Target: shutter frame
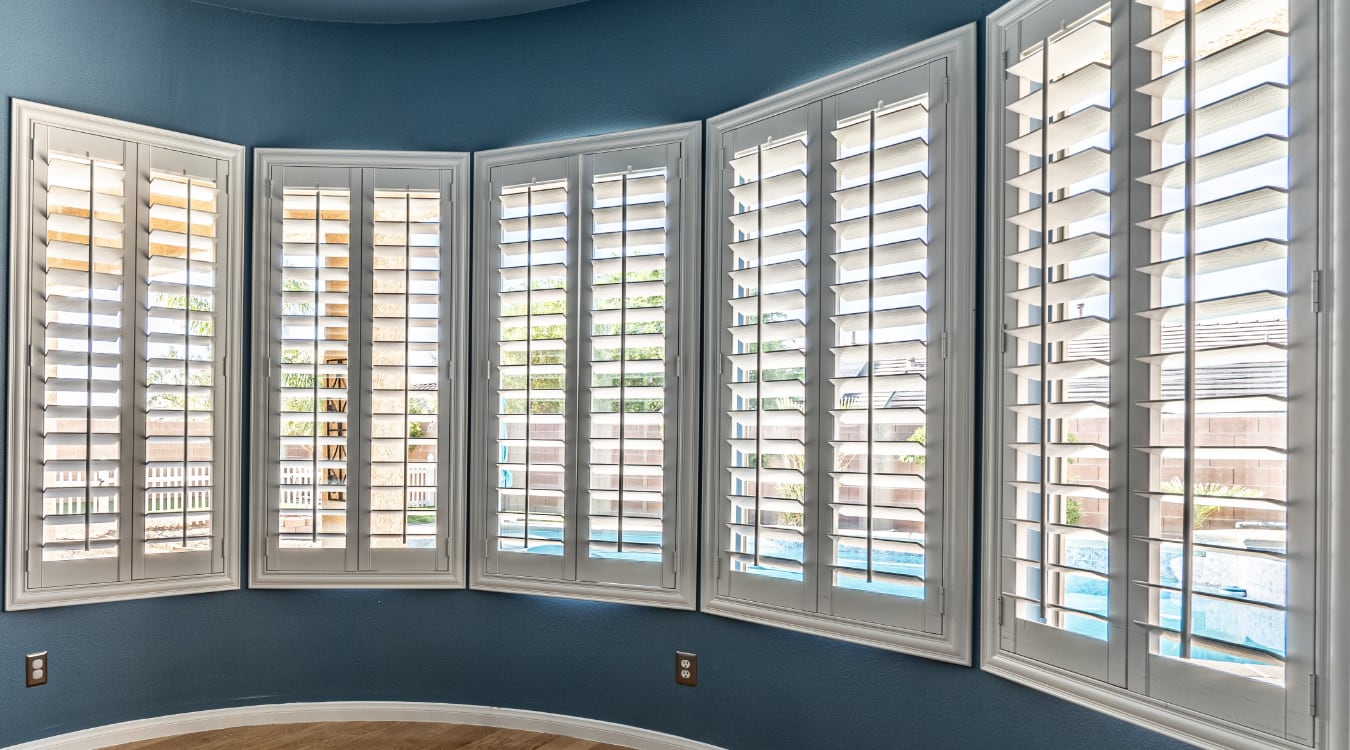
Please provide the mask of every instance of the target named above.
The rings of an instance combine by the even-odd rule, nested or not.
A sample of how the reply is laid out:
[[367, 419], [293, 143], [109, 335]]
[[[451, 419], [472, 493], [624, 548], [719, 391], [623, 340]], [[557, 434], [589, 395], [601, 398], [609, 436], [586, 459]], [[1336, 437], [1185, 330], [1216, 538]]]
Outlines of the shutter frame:
[[[125, 407], [121, 434], [124, 496], [120, 511], [121, 541], [113, 575], [96, 584], [73, 587], [52, 584], [79, 582], [85, 576], [57, 574], [57, 562], [44, 563], [27, 513], [40, 510], [41, 484], [42, 476], [28, 468], [15, 471], [20, 462], [33, 466], [34, 453], [27, 437], [35, 434], [33, 420], [43, 418], [29, 382], [37, 371], [40, 330], [30, 327], [38, 247], [34, 233], [40, 195], [34, 167], [50, 145], [44, 135], [54, 129], [76, 134], [90, 145], [105, 137], [122, 142], [124, 225], [135, 229], [123, 232], [123, 273], [130, 281], [122, 294], [128, 310], [123, 321], [124, 330], [135, 330], [146, 314], [137, 311], [147, 289], [135, 272], [143, 243], [140, 218], [148, 208], [149, 165], [136, 155], [172, 151], [213, 165], [216, 173], [242, 172], [243, 147], [15, 99], [12, 108], [13, 133], [22, 134], [14, 139], [12, 231], [15, 237], [12, 274], [11, 372], [29, 372], [30, 376], [11, 378], [10, 403], [31, 403], [32, 411], [13, 415], [10, 427], [11, 446], [10, 497], [25, 500], [9, 503], [9, 559], [5, 608], [23, 609], [239, 588], [238, 562], [226, 541], [238, 524], [237, 489], [233, 478], [237, 471], [237, 448], [228, 439], [217, 444], [214, 454], [222, 471], [222, 501], [217, 507], [211, 552], [194, 568], [182, 568], [183, 559], [169, 560], [173, 553], [155, 561], [173, 563], [147, 570], [140, 562], [144, 500], [135, 489], [142, 486], [144, 470], [134, 460], [139, 411]], [[238, 328], [237, 298], [243, 258], [239, 229], [243, 222], [242, 193], [226, 190], [218, 195], [218, 252], [223, 260], [218, 278], [221, 321], [227, 331]], [[226, 390], [217, 400], [217, 433], [228, 437], [239, 433], [239, 400]], [[127, 344], [120, 356], [123, 382], [138, 370], [136, 336], [127, 336]], [[225, 369], [232, 346], [237, 346], [234, 332], [221, 339], [215, 361], [216, 368]], [[139, 398], [134, 388], [125, 388], [126, 399]]]
[[[700, 149], [698, 123], [684, 124], [478, 153], [474, 168], [480, 176], [475, 189], [475, 297], [478, 305], [494, 305], [490, 313], [479, 306], [473, 360], [488, 365], [484, 385], [490, 392], [498, 388], [495, 311], [498, 304], [498, 198], [508, 186], [527, 184], [536, 175], [528, 164], [565, 159], [572, 232], [571, 257], [582, 260], [568, 269], [569, 338], [567, 352], [569, 381], [576, 385], [567, 391], [567, 434], [580, 434], [589, 388], [580, 381], [590, 368], [581, 364], [589, 349], [582, 306], [590, 295], [583, 256], [591, 241], [580, 239], [591, 216], [586, 166], [593, 159], [624, 159], [622, 152], [662, 148], [670, 171], [667, 202], [680, 202], [678, 238], [668, 222], [667, 248], [678, 241], [677, 264], [667, 263], [668, 273], [687, 276], [698, 261], [691, 244], [698, 223], [697, 168], [682, 156]], [[618, 561], [589, 562], [585, 543], [578, 543], [586, 488], [584, 437], [574, 440], [567, 469], [565, 521], [569, 538], [557, 567], [547, 571], [522, 568], [526, 561], [502, 559], [524, 555], [496, 551], [495, 517], [498, 449], [494, 436], [495, 406], [475, 398], [470, 433], [484, 438], [475, 442], [471, 459], [471, 501], [478, 512], [471, 538], [471, 588], [611, 601], [683, 609], [693, 608], [694, 584], [691, 576], [677, 573], [693, 569], [694, 544], [680, 541], [694, 539], [696, 496], [691, 483], [667, 473], [666, 501], [674, 534], [663, 537], [659, 577], [631, 577], [633, 568]], [[696, 359], [695, 338], [682, 335], [679, 341], [667, 341], [667, 373], [680, 368], [686, 376], [669, 380], [666, 394], [678, 393], [684, 404], [693, 402], [697, 380], [688, 376]], [[685, 420], [685, 414], [667, 413], [667, 422], [679, 428], [664, 439], [667, 458], [692, 455], [696, 429]], [[686, 280], [683, 303], [670, 302], [672, 313], [682, 316], [681, 330], [688, 331], [697, 312]]]
[[268, 262], [255, 264], [255, 287], [269, 292], [255, 299], [253, 397], [256, 403], [267, 404], [268, 439], [254, 441], [250, 543], [250, 586], [258, 588], [463, 588], [462, 540], [464, 508], [453, 489], [463, 478], [462, 435], [440, 430], [435, 494], [437, 531], [429, 548], [371, 549], [370, 448], [364, 444], [347, 455], [347, 542], [341, 550], [319, 550], [319, 556], [279, 547], [276, 505], [278, 486], [272, 479], [277, 464], [279, 391], [272, 386], [281, 373], [280, 338], [272, 332], [280, 270], [273, 243], [279, 242], [286, 171], [345, 183], [350, 193], [349, 246], [350, 263], [348, 361], [348, 434], [369, 434], [373, 377], [371, 371], [372, 283], [375, 191], [389, 188], [439, 191], [438, 268], [439, 318], [435, 360], [439, 422], [452, 423], [465, 414], [467, 377], [457, 369], [467, 367], [467, 263], [468, 155], [460, 153], [259, 149], [255, 150], [255, 247], [268, 248]]
[[[956, 364], [971, 354], [967, 289], [951, 281], [972, 266], [961, 250], [970, 244], [961, 239], [966, 228], [955, 217], [972, 210], [974, 195], [967, 178], [974, 164], [957, 144], [973, 144], [973, 132], [964, 126], [973, 109], [973, 30], [959, 29], [888, 56], [708, 120], [710, 144], [705, 171], [709, 179], [706, 211], [713, 217], [725, 216], [727, 197], [719, 178], [736, 152], [729, 133], [899, 72], [946, 58], [948, 74], [929, 81], [935, 100], [948, 96], [951, 179], [945, 189], [952, 214], [945, 223], [952, 245], [945, 288], [951, 316], [945, 331], [933, 331], [935, 343], [945, 332], [952, 343], [944, 385], [952, 395], [974, 385], [970, 368]], [[965, 478], [949, 475], [940, 498], [933, 498], [944, 519], [940, 545], [944, 547], [941, 581], [932, 581], [931, 609], [933, 634], [818, 615], [799, 608], [729, 597], [731, 557], [721, 551], [726, 545], [704, 544], [703, 611], [872, 645], [959, 663], [968, 663], [968, 619], [962, 601], [970, 583], [966, 539], [972, 522], [961, 498], [972, 490]], [[704, 493], [714, 503], [705, 514], [704, 540], [721, 539], [725, 505], [725, 461], [716, 458], [728, 449], [720, 443], [708, 446], [705, 456]], [[968, 406], [952, 402], [942, 419], [950, 439], [948, 464], [971, 452]], [[705, 270], [705, 290], [722, 289], [728, 277], [722, 259], [726, 251], [722, 220], [707, 222], [706, 248], [719, 248]], [[723, 341], [725, 295], [709, 295], [705, 305], [705, 341]], [[709, 352], [704, 378], [714, 390], [722, 390], [728, 370], [724, 343]], [[706, 392], [704, 424], [721, 425], [725, 418], [722, 394]], [[765, 578], [755, 584], [768, 590], [780, 581]]]
[[[1278, 703], [1280, 718], [1273, 721], [1259, 719], [1260, 711], [1235, 712], [1232, 708], [1243, 703], [1239, 693], [1229, 692], [1234, 686], [1224, 686], [1226, 675], [1210, 674], [1211, 670], [1193, 666], [1177, 665], [1148, 653], [1147, 635], [1137, 623], [1140, 615], [1131, 615], [1127, 622], [1124, 610], [1112, 606], [1113, 630], [1129, 636], [1111, 635], [1112, 642], [1128, 640], [1130, 648], [1128, 659], [1129, 687], [1138, 691], [1171, 686], [1168, 695], [1149, 698], [1110, 686], [1103, 681], [1082, 679], [1070, 673], [1076, 668], [1062, 659], [1039, 662], [1016, 654], [1016, 641], [1008, 637], [1009, 627], [1017, 618], [1010, 616], [996, 623], [997, 611], [990, 611], [986, 623], [984, 668], [1005, 677], [1061, 695], [1068, 695], [1111, 713], [1199, 745], [1249, 748], [1286, 746], [1284, 739], [1274, 741], [1266, 731], [1287, 736], [1287, 741], [1299, 745], [1312, 743], [1314, 722], [1309, 714], [1307, 674], [1316, 669], [1311, 655], [1315, 643], [1325, 644], [1326, 632], [1318, 630], [1322, 623], [1313, 624], [1313, 609], [1322, 610], [1315, 594], [1308, 587], [1325, 572], [1304, 567], [1305, 575], [1297, 576], [1291, 570], [1289, 594], [1292, 607], [1297, 607], [1306, 625], [1298, 626], [1293, 618], [1289, 622], [1289, 664], [1300, 663], [1297, 668], [1290, 668], [1283, 696], [1277, 700], [1256, 700], [1262, 704]], [[1151, 184], [1161, 184], [1167, 170], [1157, 170], [1148, 158], [1149, 142], [1178, 142], [1185, 124], [1184, 116], [1156, 121], [1149, 118], [1145, 105], [1152, 89], [1146, 87], [1143, 93], [1130, 93], [1126, 107], [1131, 110], [1133, 121], [1129, 122], [1125, 145], [1130, 153], [1127, 186], [1132, 211], [1123, 225], [1116, 210], [1112, 220], [1117, 232], [1128, 234], [1130, 247], [1145, 249], [1141, 253], [1131, 249], [1127, 275], [1137, 280], [1128, 285], [1134, 298], [1127, 299], [1113, 290], [1113, 309], [1124, 309], [1132, 335], [1122, 338], [1122, 348], [1127, 338], [1133, 350], [1124, 353], [1132, 360], [1128, 367], [1131, 384], [1125, 403], [1130, 403], [1130, 434], [1126, 441], [1129, 464], [1128, 473], [1132, 485], [1148, 474], [1147, 467], [1149, 454], [1161, 454], [1161, 450], [1147, 448], [1152, 440], [1136, 426], [1147, 421], [1147, 415], [1173, 406], [1162, 400], [1176, 397], [1145, 394], [1139, 390], [1140, 371], [1146, 372], [1150, 366], [1157, 366], [1167, 358], [1160, 355], [1149, 355], [1139, 343], [1150, 326], [1150, 319], [1135, 314], [1157, 306], [1156, 302], [1134, 293], [1137, 288], [1146, 287], [1149, 279], [1174, 278], [1180, 268], [1174, 263], [1146, 256], [1148, 228], [1135, 228], [1135, 221], [1147, 221]], [[1290, 317], [1304, 314], [1303, 343], [1310, 348], [1303, 361], [1316, 361], [1318, 355], [1312, 353], [1313, 341], [1328, 342], [1316, 332], [1315, 319], [1308, 301], [1311, 291], [1305, 282], [1319, 266], [1316, 234], [1318, 223], [1315, 207], [1325, 198], [1318, 199], [1319, 181], [1316, 177], [1317, 132], [1332, 123], [1328, 115], [1316, 100], [1317, 77], [1329, 74], [1330, 68], [1324, 57], [1315, 65], [1319, 38], [1326, 41], [1328, 34], [1318, 35], [1312, 29], [1318, 22], [1320, 5], [1324, 13], [1327, 6], [1314, 0], [1305, 3], [1295, 0], [1293, 36], [1302, 41], [1293, 44], [1296, 59], [1305, 51], [1302, 62], [1295, 61], [1295, 81], [1288, 98], [1293, 118], [1302, 123], [1295, 132], [1302, 133], [1302, 145], [1290, 142], [1290, 162], [1303, 164], [1303, 171], [1292, 174], [1290, 184], [1302, 195], [1303, 218], [1293, 225], [1305, 230], [1303, 260], [1294, 263], [1289, 276], [1292, 294], [1288, 298]], [[988, 122], [989, 141], [987, 161], [990, 165], [987, 206], [989, 310], [1007, 309], [993, 296], [1009, 285], [999, 279], [1012, 265], [1004, 265], [999, 249], [1004, 243], [1001, 223], [1008, 212], [999, 205], [1013, 191], [1004, 187], [998, 166], [1003, 160], [1002, 117]], [[1123, 517], [1112, 523], [1112, 534], [1133, 534], [1128, 546], [1133, 554], [1128, 571], [1112, 563], [1113, 589], [1129, 585], [1130, 608], [1135, 611], [1149, 596], [1142, 592], [1157, 584], [1147, 584], [1147, 549], [1157, 544], [1151, 541], [1136, 510], [1147, 507], [1151, 498], [1165, 497], [1155, 492], [1139, 492], [1113, 481], [1111, 486], [1119, 487], [1136, 516], [1128, 530]], [[1015, 61], [1018, 22], [1028, 13], [1054, 13], [1074, 5], [1068, 1], [1056, 3], [1034, 2], [1012, 3], [990, 16], [988, 80], [995, 81], [1004, 64], [996, 52], [1006, 49]], [[1117, 0], [1110, 4], [1116, 16], [1134, 19], [1124, 37], [1115, 35], [1115, 61], [1121, 63], [1123, 49], [1130, 49], [1123, 58], [1136, 75], [1146, 71], [1141, 63], [1152, 54], [1148, 48], [1135, 51], [1134, 43], [1149, 36], [1152, 31], [1145, 29], [1148, 9], [1135, 3]], [[1002, 357], [997, 351], [986, 354], [986, 375], [990, 380], [986, 394], [986, 423], [996, 425], [1004, 420], [1004, 404], [1011, 403], [1012, 394], [1002, 370]], [[986, 552], [984, 601], [988, 610], [994, 610], [993, 601], [1008, 593], [997, 586], [1000, 576], [997, 552], [1006, 539], [1001, 539], [998, 530], [987, 527], [984, 542]], [[1221, 252], [1198, 254], [1196, 258], [1204, 263], [1205, 273], [1239, 265], [1239, 258], [1271, 258], [1273, 251], [1258, 242], [1245, 246], [1235, 246], [1227, 257]], [[1308, 397], [1299, 404], [1290, 401], [1290, 420], [1296, 409], [1311, 409], [1326, 393], [1326, 386], [1318, 367], [1308, 367], [1298, 374], [1305, 382], [1299, 390]], [[1233, 345], [1228, 352], [1216, 350], [1204, 358], [1215, 366], [1247, 357], [1259, 361], [1287, 356], [1283, 351], [1258, 351], [1256, 347]], [[987, 445], [985, 458], [986, 476], [998, 477], [1008, 439], [995, 428]], [[1263, 107], [1252, 118], [1282, 103], [1285, 93], [1272, 89], [1263, 93], [1255, 87], [1234, 95], [1232, 102], [1246, 97], [1251, 107]], [[1308, 524], [1312, 520], [1315, 474], [1309, 469], [1296, 480], [1291, 474], [1290, 497], [1294, 497], [1293, 481], [1301, 481], [1306, 489], [1298, 493], [1305, 501], [1299, 512], [1308, 514], [1301, 522], [1290, 516], [1290, 529], [1298, 523]], [[1211, 397], [1202, 381], [1197, 397], [1205, 415], [1223, 415], [1224, 410], [1239, 408], [1237, 400], [1226, 402]], [[998, 519], [1003, 489], [991, 480], [985, 500], [986, 515]], [[1201, 99], [1200, 104], [1231, 123], [1234, 109], [1228, 100], [1220, 98], [1214, 106], [1207, 104], [1208, 99]], [[1305, 441], [1300, 449], [1289, 454], [1311, 456], [1321, 452], [1313, 433], [1297, 435]], [[991, 315], [986, 336], [997, 336], [1012, 327], [1003, 315]], [[1003, 103], [1001, 90], [991, 85], [988, 100], [991, 117]], [[1148, 669], [1168, 670], [1165, 677], [1159, 672], [1151, 681], [1146, 677]], [[1312, 412], [1306, 412], [1300, 423], [1316, 422]], [[1113, 408], [1125, 409], [1120, 398], [1112, 397]], [[1264, 720], [1265, 732], [1240, 725], [1260, 725]], [[1163, 700], [1169, 700], [1190, 710], [1168, 706]], [[1198, 590], [1196, 597], [1206, 598], [1212, 595]], [[1249, 504], [1264, 503], [1259, 497], [1250, 500]], [[1302, 605], [1292, 604], [1296, 597], [1302, 597]], [[1302, 556], [1310, 564], [1315, 555]], [[1159, 318], [1164, 313], [1157, 311], [1149, 314]], [[1186, 677], [1187, 671], [1204, 673]], [[1203, 151], [1213, 151], [1214, 146], [1204, 146]], [[1295, 201], [1291, 196], [1289, 204], [1294, 211]], [[1210, 168], [1210, 175], [1224, 173]], [[1266, 401], [1272, 409], [1278, 401]], [[1202, 151], [1197, 162], [1207, 159]], [[1140, 585], [1134, 585], [1128, 580], [1141, 580]], [[1200, 203], [1210, 200], [1201, 194]], [[1296, 592], [1297, 587], [1306, 589], [1302, 594]], [[1111, 392], [1118, 391], [1113, 381]], [[1317, 730], [1318, 738], [1326, 736]], [[1126, 377], [1122, 367], [1121, 380]], [[1229, 700], [1225, 706], [1222, 696]]]

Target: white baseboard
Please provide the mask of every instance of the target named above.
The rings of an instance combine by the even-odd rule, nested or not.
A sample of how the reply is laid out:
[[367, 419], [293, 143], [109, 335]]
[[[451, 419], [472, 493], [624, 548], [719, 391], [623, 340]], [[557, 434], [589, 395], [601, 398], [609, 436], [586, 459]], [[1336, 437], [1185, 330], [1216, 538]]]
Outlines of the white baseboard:
[[353, 701], [349, 702], [286, 703], [208, 710], [132, 721], [88, 729], [12, 746], [9, 750], [92, 750], [109, 746], [204, 731], [248, 726], [343, 721], [390, 721], [464, 724], [556, 734], [644, 750], [721, 750], [714, 746], [655, 731], [592, 719], [518, 709], [458, 704], [382, 701]]

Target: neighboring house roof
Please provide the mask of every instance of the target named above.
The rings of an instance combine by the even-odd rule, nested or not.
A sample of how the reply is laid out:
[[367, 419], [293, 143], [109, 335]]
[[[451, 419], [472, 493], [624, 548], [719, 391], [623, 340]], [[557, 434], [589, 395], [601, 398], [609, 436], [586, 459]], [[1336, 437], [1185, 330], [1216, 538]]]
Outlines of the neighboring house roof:
[[[1286, 395], [1289, 368], [1282, 362], [1248, 362], [1196, 369], [1196, 396], [1201, 398], [1227, 396], [1262, 395]], [[1195, 325], [1195, 347], [1202, 350], [1245, 344], [1264, 343], [1286, 344], [1288, 340], [1288, 322], [1283, 320], [1207, 323]], [[1066, 401], [1109, 401], [1107, 377], [1080, 377], [1069, 382]], [[1077, 339], [1069, 343], [1068, 359], [1110, 359], [1110, 340], [1103, 335]], [[873, 393], [873, 408], [924, 408], [926, 395], [919, 391], [888, 391]], [[927, 363], [925, 358], [907, 358], [898, 360], [878, 361], [873, 372], [877, 375], [927, 374]], [[1164, 399], [1180, 398], [1184, 392], [1184, 375], [1179, 370], [1169, 369], [1162, 374], [1161, 395]], [[1181, 325], [1164, 325], [1161, 330], [1162, 351], [1179, 351], [1184, 347], [1186, 331]], [[842, 408], [856, 408], [863, 397], [861, 392], [841, 394]], [[867, 373], [865, 362], [846, 376], [859, 378]]]
[[[1287, 391], [1287, 366], [1280, 362], [1249, 362], [1197, 368], [1195, 375], [1196, 398], [1256, 395], [1284, 395]], [[1288, 323], [1282, 320], [1205, 323], [1195, 325], [1195, 348], [1202, 350], [1257, 343], [1288, 344]], [[1066, 401], [1109, 401], [1108, 380], [1103, 377], [1084, 377], [1069, 381]], [[1070, 342], [1068, 359], [1110, 359], [1108, 337], [1094, 335]], [[1185, 394], [1184, 372], [1170, 368], [1161, 373], [1161, 399], [1178, 399]], [[1161, 351], [1179, 351], [1184, 350], [1186, 331], [1183, 325], [1166, 325], [1161, 327]]]

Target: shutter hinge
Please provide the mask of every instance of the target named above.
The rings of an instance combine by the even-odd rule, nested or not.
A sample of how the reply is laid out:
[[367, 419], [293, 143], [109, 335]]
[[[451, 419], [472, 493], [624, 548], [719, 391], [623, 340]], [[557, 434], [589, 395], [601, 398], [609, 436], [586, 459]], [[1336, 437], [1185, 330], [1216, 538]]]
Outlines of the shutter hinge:
[[682, 378], [682, 357], [678, 354], [675, 359], [675, 374], [677, 379]]
[[1009, 59], [1010, 57], [1009, 52], [1006, 48], [1002, 53], [1002, 61], [1003, 75], [1005, 80], [1010, 77], [1009, 66]]
[[1312, 273], [1311, 288], [1312, 311], [1315, 313], [1321, 313], [1321, 270], [1315, 270]]
[[1005, 599], [1002, 595], [997, 598], [997, 622], [999, 626], [1003, 626], [1005, 615]]
[[938, 612], [939, 616], [945, 615], [945, 587], [939, 587], [938, 594]]
[[1318, 714], [1318, 675], [1314, 673], [1308, 675], [1309, 707], [1309, 715], [1315, 718]]
[[228, 355], [222, 355], [221, 362], [221, 377], [228, 377], [229, 373], [229, 362]]
[[490, 359], [485, 360], [485, 380], [491, 381], [491, 370], [492, 364]]
[[489, 537], [485, 536], [483, 546], [483, 559], [488, 559], [490, 550], [490, 541]]
[[673, 573], [678, 576], [679, 572], [679, 564], [680, 556], [678, 546], [673, 551]]
[[721, 150], [721, 162], [724, 166], [728, 162], [727, 155], [727, 150], [725, 146]]
[[30, 370], [36, 368], [36, 350], [34, 345], [31, 343], [27, 346], [28, 352], [28, 367]]
[[949, 357], [949, 337], [948, 333], [944, 331], [941, 335], [941, 358], [945, 360]]
[[716, 559], [715, 572], [715, 578], [720, 579], [722, 575], [722, 561], [723, 559], [719, 554]]
[[452, 381], [454, 380], [454, 360], [446, 360], [446, 376], [447, 380]]
[[1002, 352], [1006, 353], [1007, 349], [1009, 334], [1008, 326], [1005, 323], [1002, 327], [1001, 348]]
[[266, 183], [266, 191], [270, 197], [273, 186], [273, 181], [271, 177], [268, 177]]

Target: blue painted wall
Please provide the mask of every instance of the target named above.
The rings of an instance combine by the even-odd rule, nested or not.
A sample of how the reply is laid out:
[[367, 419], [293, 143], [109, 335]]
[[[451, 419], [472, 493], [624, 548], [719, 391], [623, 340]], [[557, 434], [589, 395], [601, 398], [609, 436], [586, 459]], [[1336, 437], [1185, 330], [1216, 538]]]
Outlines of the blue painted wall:
[[[738, 750], [941, 748], [1067, 748], [1175, 750], [1179, 744], [978, 671], [699, 614], [476, 592], [243, 592], [0, 614], [0, 745], [103, 724], [184, 711], [280, 701], [388, 699], [497, 705], [597, 718], [678, 734]], [[0, 98], [18, 97], [255, 146], [474, 150], [707, 117], [983, 17], [999, 0], [600, 0], [529, 16], [464, 24], [381, 27], [294, 22], [232, 12], [178, 0], [0, 0]], [[36, 690], [21, 686], [21, 656], [39, 648], [53, 653], [52, 683]], [[700, 653], [702, 672], [698, 689], [677, 688], [671, 679], [672, 652], [678, 648]], [[8, 128], [0, 156], [0, 203], [8, 205]], [[7, 216], [0, 215], [0, 236], [8, 236]]]

